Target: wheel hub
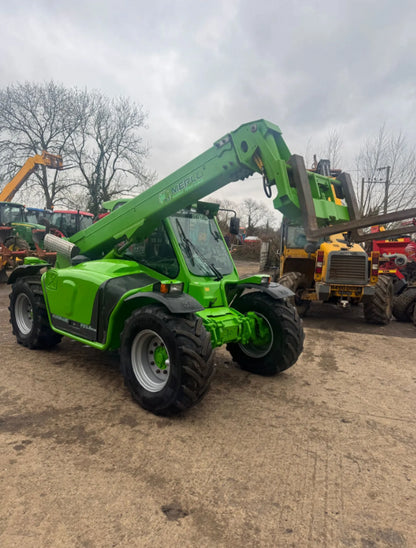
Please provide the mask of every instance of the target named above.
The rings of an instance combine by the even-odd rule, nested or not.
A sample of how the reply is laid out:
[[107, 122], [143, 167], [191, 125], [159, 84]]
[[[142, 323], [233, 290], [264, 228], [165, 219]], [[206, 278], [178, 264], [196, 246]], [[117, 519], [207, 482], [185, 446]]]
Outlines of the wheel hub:
[[136, 378], [143, 388], [151, 392], [158, 392], [162, 390], [167, 383], [170, 372], [170, 361], [168, 352], [163, 340], [156, 332], [148, 329], [140, 331], [133, 340], [131, 351], [132, 368]]
[[274, 341], [272, 328], [266, 317], [259, 313], [254, 313], [250, 312], [246, 315], [254, 318], [254, 328], [252, 336], [249, 342], [245, 344], [240, 343], [240, 346], [247, 355], [254, 358], [260, 358], [265, 356], [269, 353]]
[[24, 293], [20, 293], [17, 297], [15, 303], [15, 318], [17, 326], [19, 330], [23, 335], [27, 335], [31, 332], [33, 325], [33, 308], [30, 300], [28, 296]]

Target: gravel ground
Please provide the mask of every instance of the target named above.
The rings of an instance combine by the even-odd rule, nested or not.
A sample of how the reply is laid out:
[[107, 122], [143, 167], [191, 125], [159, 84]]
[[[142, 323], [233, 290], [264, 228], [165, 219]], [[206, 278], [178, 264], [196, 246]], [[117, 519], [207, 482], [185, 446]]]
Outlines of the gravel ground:
[[[32, 351], [18, 345], [11, 333], [7, 308], [9, 287], [0, 285], [0, 308], [2, 363], [0, 369], [0, 547], [248, 547], [416, 547], [415, 398], [416, 327], [394, 322], [381, 327], [364, 324], [360, 307], [345, 311], [316, 304], [304, 322], [306, 336], [305, 349], [296, 365], [281, 375], [266, 379], [241, 371], [223, 348], [215, 352], [216, 371], [211, 389], [204, 399], [184, 416], [168, 419], [154, 416], [136, 405], [123, 385], [117, 355], [105, 354], [67, 339], [51, 351]], [[240, 274], [256, 270], [256, 264], [239, 264]]]

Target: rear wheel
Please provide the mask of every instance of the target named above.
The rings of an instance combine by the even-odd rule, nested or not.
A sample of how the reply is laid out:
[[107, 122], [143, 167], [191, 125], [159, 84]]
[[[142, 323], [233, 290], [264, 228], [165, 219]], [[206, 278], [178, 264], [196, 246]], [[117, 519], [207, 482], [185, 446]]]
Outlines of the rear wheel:
[[397, 321], [408, 322], [412, 321], [412, 314], [415, 307], [416, 297], [416, 287], [411, 287], [406, 289], [398, 296], [394, 297], [393, 302], [393, 314]]
[[299, 272], [289, 272], [282, 275], [278, 281], [278, 283], [290, 289], [295, 293], [294, 297], [290, 301], [297, 308], [298, 313], [301, 317], [305, 316], [310, 307], [311, 301], [307, 300], [301, 298], [303, 291], [309, 287], [308, 281], [305, 275]]
[[213, 371], [211, 339], [201, 320], [191, 313], [185, 317], [173, 315], [159, 305], [150, 305], [136, 311], [126, 322], [122, 335], [121, 350], [121, 367], [125, 382], [133, 397], [143, 408], [160, 415], [171, 415], [185, 410], [196, 404], [208, 390]]
[[30, 348], [50, 348], [61, 342], [62, 336], [54, 332], [50, 327], [40, 281], [18, 279], [13, 286], [10, 296], [10, 321], [18, 343]]
[[238, 343], [229, 343], [226, 348], [242, 369], [262, 375], [273, 375], [283, 371], [295, 364], [303, 349], [304, 334], [301, 320], [295, 308], [289, 303], [283, 300], [276, 300], [263, 293], [247, 293], [236, 300], [232, 307], [244, 314], [254, 312], [260, 319], [257, 328], [256, 339], [246, 344]]
[[392, 317], [393, 297], [393, 283], [391, 277], [382, 275], [379, 278], [375, 288], [375, 293], [373, 297], [370, 301], [364, 303], [364, 314], [365, 320], [369, 323], [385, 325], [389, 323]]

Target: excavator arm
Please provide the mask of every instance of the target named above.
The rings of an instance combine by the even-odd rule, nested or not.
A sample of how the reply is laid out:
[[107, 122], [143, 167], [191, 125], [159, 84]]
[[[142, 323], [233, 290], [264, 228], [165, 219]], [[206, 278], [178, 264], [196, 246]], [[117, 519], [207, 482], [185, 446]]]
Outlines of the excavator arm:
[[[343, 173], [336, 179], [306, 170], [302, 156], [291, 155], [278, 126], [264, 120], [258, 120], [243, 125], [216, 141], [212, 147], [167, 177], [90, 227], [74, 235], [69, 240], [78, 248], [80, 253], [91, 258], [99, 258], [109, 253], [117, 242], [126, 240], [146, 238], [163, 219], [232, 182], [245, 179], [255, 173], [262, 174], [265, 193], [270, 197], [274, 186], [278, 195], [273, 199], [274, 207], [294, 222], [303, 225], [309, 240], [318, 239], [323, 232], [335, 233], [341, 231], [333, 226], [341, 223], [344, 227], [352, 220], [360, 226], [371, 226], [362, 219], [358, 220], [358, 208], [349, 175]], [[411, 211], [405, 218], [415, 217], [416, 209]]]
[[59, 170], [63, 169], [63, 162], [61, 156], [51, 154], [45, 151], [43, 151], [41, 155], [36, 155], [27, 159], [22, 167], [9, 183], [7, 183], [0, 193], [0, 201], [7, 202], [11, 201], [16, 193], [33, 172], [37, 169], [40, 164], [48, 168]]

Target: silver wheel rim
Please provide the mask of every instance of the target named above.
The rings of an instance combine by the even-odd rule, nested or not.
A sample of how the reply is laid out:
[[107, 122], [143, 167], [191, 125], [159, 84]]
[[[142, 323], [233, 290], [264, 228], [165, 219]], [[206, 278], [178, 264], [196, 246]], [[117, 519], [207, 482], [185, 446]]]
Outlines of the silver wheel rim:
[[267, 318], [256, 311], [256, 315], [262, 318], [267, 325], [269, 329], [270, 335], [270, 341], [267, 345], [263, 346], [256, 346], [253, 344], [244, 345], [239, 342], [239, 345], [243, 352], [248, 356], [252, 358], [261, 358], [266, 356], [269, 352], [273, 346], [274, 338], [273, 330], [270, 323]]
[[32, 305], [28, 296], [24, 293], [20, 293], [16, 298], [14, 310], [16, 323], [19, 330], [23, 335], [27, 335], [31, 332], [33, 325], [33, 310]]
[[134, 338], [131, 348], [131, 359], [132, 367], [135, 377], [142, 387], [148, 391], [153, 393], [161, 391], [167, 384], [170, 374], [170, 360], [168, 352], [162, 338], [155, 332], [151, 330], [142, 330]]

